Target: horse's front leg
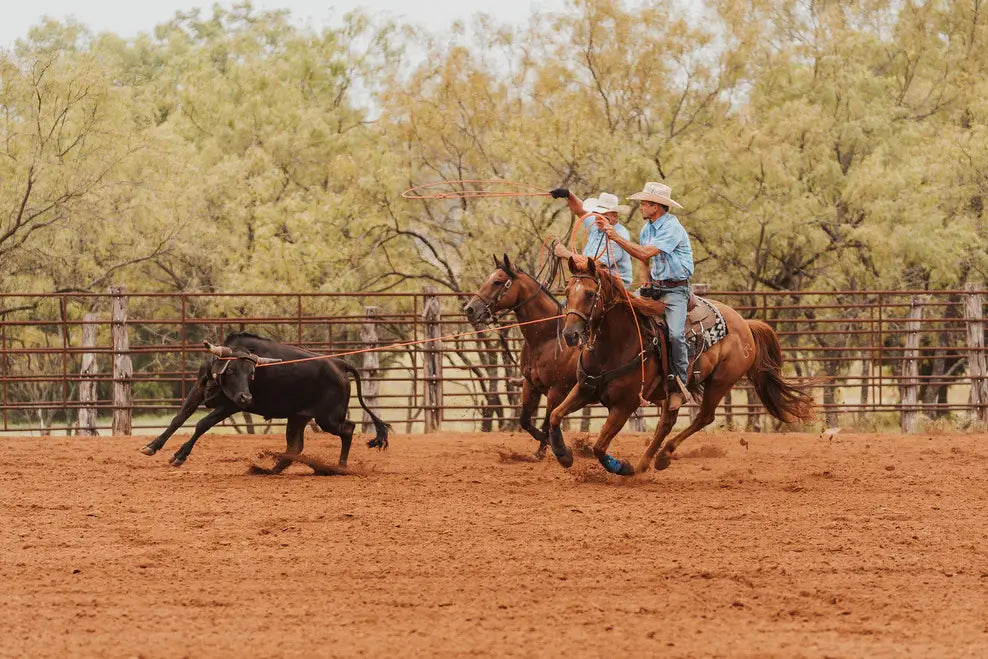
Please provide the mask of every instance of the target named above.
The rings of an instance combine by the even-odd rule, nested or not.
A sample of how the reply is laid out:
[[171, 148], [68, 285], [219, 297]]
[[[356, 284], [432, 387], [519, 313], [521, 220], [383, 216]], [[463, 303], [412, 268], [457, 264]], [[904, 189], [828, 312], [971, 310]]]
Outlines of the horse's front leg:
[[647, 471], [653, 458], [661, 445], [662, 441], [669, 435], [676, 421], [678, 412], [668, 410], [668, 398], [662, 399], [662, 408], [660, 421], [651, 440], [649, 445], [636, 466], [635, 472], [641, 474]]
[[525, 430], [536, 440], [540, 443], [540, 452], [544, 452], [544, 447], [547, 443], [548, 437], [545, 431], [535, 426], [533, 422], [533, 417], [537, 410], [541, 395], [537, 388], [525, 377], [522, 388], [520, 416], [519, 421], [520, 426]]
[[536, 455], [539, 459], [543, 458], [549, 445], [549, 438], [551, 422], [551, 413], [565, 398], [569, 390], [557, 386], [553, 386], [546, 395], [546, 406], [545, 417], [543, 423], [542, 433], [545, 438], [540, 445]]
[[637, 407], [637, 397], [631, 405], [623, 404], [616, 405], [610, 409], [593, 449], [595, 455], [607, 471], [614, 474], [625, 476], [635, 475], [635, 470], [628, 461], [616, 458], [609, 454], [607, 450], [612, 440], [624, 426], [631, 415]]
[[563, 418], [569, 414], [582, 408], [595, 400], [593, 393], [583, 388], [577, 382], [571, 389], [564, 399], [558, 405], [553, 408], [549, 418], [549, 441], [554, 454], [561, 465], [568, 469], [573, 463], [572, 451], [566, 445], [563, 439], [560, 427]]

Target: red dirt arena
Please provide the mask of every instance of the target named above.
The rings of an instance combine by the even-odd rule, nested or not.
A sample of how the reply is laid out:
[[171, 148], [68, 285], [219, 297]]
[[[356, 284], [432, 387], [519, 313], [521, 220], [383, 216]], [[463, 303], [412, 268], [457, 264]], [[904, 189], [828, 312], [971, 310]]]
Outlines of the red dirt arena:
[[[137, 453], [147, 437], [0, 439], [3, 524], [0, 611], [4, 623], [0, 654], [7, 656], [451, 656], [455, 655], [740, 657], [984, 656], [988, 651], [988, 522], [984, 508], [988, 435], [934, 436], [763, 434], [703, 433], [685, 444], [668, 470], [626, 480], [606, 474], [592, 458], [583, 457], [567, 472], [550, 457], [540, 464], [523, 460], [536, 446], [526, 435], [473, 433], [394, 437], [389, 452], [370, 451], [354, 442], [350, 476], [319, 476], [298, 463], [280, 476], [248, 475], [250, 464], [271, 465], [264, 450], [284, 450], [283, 438], [206, 435], [182, 469], [166, 464], [181, 436], [152, 458]], [[338, 439], [308, 433], [306, 455], [336, 461]], [[638, 457], [646, 436], [625, 433], [611, 447], [615, 456]], [[569, 432], [572, 447], [583, 435]]]

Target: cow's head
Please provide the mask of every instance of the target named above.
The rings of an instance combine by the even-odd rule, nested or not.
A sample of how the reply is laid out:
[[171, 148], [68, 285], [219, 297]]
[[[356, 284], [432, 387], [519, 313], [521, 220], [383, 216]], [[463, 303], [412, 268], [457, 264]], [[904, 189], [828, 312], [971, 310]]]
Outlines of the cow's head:
[[224, 395], [242, 410], [248, 408], [252, 402], [252, 395], [250, 391], [250, 383], [253, 379], [257, 365], [279, 362], [279, 359], [260, 357], [240, 347], [216, 346], [207, 341], [203, 344], [210, 352], [218, 357], [210, 366], [210, 377], [218, 383]]

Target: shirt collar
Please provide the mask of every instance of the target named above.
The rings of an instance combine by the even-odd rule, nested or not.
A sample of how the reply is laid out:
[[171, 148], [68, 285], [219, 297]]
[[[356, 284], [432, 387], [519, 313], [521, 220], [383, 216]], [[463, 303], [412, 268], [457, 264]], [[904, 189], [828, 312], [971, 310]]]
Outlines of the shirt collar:
[[667, 212], [661, 216], [657, 218], [653, 221], [647, 221], [649, 228], [654, 229], [666, 218], [671, 215]]

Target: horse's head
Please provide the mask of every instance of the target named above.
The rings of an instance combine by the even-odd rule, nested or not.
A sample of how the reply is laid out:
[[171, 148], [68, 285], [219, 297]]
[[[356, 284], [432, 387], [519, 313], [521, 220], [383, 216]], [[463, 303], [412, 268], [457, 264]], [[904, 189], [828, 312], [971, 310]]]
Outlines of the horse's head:
[[519, 276], [505, 253], [501, 262], [494, 256], [495, 268], [484, 283], [463, 307], [463, 311], [469, 321], [474, 322], [488, 322], [494, 320], [495, 312], [511, 310], [517, 305], [520, 299], [521, 287], [516, 285]]
[[603, 279], [608, 274], [599, 272], [597, 265], [593, 259], [588, 259], [587, 266], [581, 270], [577, 265], [571, 256], [568, 262], [571, 275], [566, 288], [566, 299], [565, 316], [562, 335], [567, 344], [572, 347], [578, 346], [586, 337], [588, 326], [598, 320], [603, 312], [602, 290], [604, 286]]

